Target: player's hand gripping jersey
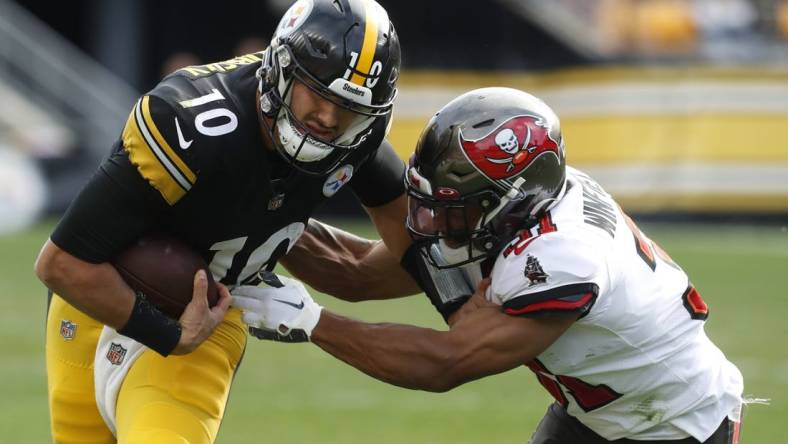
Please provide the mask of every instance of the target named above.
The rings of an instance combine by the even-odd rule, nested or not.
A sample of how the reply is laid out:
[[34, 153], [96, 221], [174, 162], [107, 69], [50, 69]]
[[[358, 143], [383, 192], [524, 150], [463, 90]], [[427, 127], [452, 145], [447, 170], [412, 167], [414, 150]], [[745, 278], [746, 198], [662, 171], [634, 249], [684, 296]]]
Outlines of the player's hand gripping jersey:
[[672, 440], [691, 435], [702, 442], [719, 426], [719, 420], [740, 405], [743, 385], [741, 374], [706, 336], [703, 326], [709, 310], [684, 272], [654, 242], [647, 238], [599, 185], [581, 172], [567, 168], [568, 194], [531, 229], [523, 232], [502, 251], [494, 265], [489, 298], [511, 316], [543, 316], [558, 312], [574, 312], [581, 316], [559, 339], [528, 365], [551, 395], [584, 424], [606, 439]]

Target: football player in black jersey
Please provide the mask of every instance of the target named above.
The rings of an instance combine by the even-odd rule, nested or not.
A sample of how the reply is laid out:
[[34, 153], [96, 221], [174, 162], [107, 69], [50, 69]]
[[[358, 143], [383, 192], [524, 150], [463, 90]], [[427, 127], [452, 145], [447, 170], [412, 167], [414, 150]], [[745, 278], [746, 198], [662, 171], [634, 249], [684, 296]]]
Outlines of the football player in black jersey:
[[[366, 297], [385, 298], [417, 292], [416, 286], [396, 262], [411, 242], [404, 228], [406, 205], [403, 182], [404, 166], [386, 140], [401, 62], [398, 38], [385, 10], [373, 0], [299, 0], [284, 14], [266, 51], [206, 65], [186, 67], [168, 76], [134, 105], [119, 141], [74, 202], [43, 247], [36, 263], [36, 273], [52, 292], [47, 321], [46, 353], [52, 434], [55, 443], [155, 442], [213, 443], [224, 412], [232, 379], [245, 347], [246, 332], [237, 309], [228, 309], [230, 297], [225, 287], [215, 308], [206, 305], [206, 276], [196, 275], [193, 298], [178, 322], [168, 318], [128, 287], [108, 261], [145, 233], [164, 231], [187, 242], [204, 256], [214, 277], [226, 286], [255, 284], [283, 258], [305, 231], [309, 242], [283, 263], [302, 279], [341, 296], [361, 293], [333, 283], [336, 279], [321, 274], [320, 263], [350, 257], [358, 276], [367, 276], [351, 284], [378, 289]], [[350, 186], [369, 213], [385, 243], [363, 241], [309, 219], [315, 208], [345, 185]], [[315, 246], [310, 262], [299, 269], [299, 261]]]

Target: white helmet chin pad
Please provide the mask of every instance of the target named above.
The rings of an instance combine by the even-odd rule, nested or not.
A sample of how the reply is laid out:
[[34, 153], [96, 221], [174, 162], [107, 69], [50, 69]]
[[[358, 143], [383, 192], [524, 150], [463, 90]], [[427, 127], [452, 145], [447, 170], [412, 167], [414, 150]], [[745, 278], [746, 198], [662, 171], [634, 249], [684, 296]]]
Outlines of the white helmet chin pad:
[[325, 158], [335, 150], [337, 145], [343, 149], [354, 149], [364, 140], [358, 137], [368, 131], [375, 120], [374, 117], [359, 114], [346, 130], [336, 139], [327, 144], [311, 135], [298, 123], [294, 122], [295, 117], [290, 109], [290, 105], [292, 97], [292, 84], [295, 80], [294, 78], [284, 81], [283, 76], [280, 76], [280, 93], [285, 92], [284, 104], [279, 111], [276, 119], [277, 139], [282, 148], [289, 157], [301, 162], [316, 162]]
[[301, 133], [293, 124], [284, 109], [279, 112], [276, 124], [278, 138], [281, 146], [288, 155], [297, 160], [303, 162], [313, 162], [321, 160], [330, 154], [334, 149], [309, 136]]

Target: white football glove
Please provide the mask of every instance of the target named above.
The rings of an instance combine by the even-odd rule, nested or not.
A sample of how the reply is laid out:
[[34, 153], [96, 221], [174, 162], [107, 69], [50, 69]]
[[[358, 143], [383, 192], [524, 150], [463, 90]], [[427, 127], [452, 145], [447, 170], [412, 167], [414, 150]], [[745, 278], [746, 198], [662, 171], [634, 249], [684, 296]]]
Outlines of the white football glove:
[[263, 281], [272, 286], [237, 286], [231, 292], [233, 299], [232, 305], [243, 310], [242, 321], [249, 326], [249, 333], [261, 339], [266, 339], [287, 342], [307, 342], [319, 320], [322, 309], [311, 297], [302, 283], [294, 279], [271, 274]]

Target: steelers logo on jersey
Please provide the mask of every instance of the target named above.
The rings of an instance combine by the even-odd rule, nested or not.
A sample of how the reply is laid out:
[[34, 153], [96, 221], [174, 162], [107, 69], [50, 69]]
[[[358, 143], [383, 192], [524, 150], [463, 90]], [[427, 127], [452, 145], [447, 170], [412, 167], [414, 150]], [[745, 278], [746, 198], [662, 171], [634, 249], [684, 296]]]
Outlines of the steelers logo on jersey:
[[351, 180], [354, 169], [352, 164], [347, 164], [334, 171], [326, 180], [323, 186], [323, 195], [327, 197], [331, 197], [343, 186]]

